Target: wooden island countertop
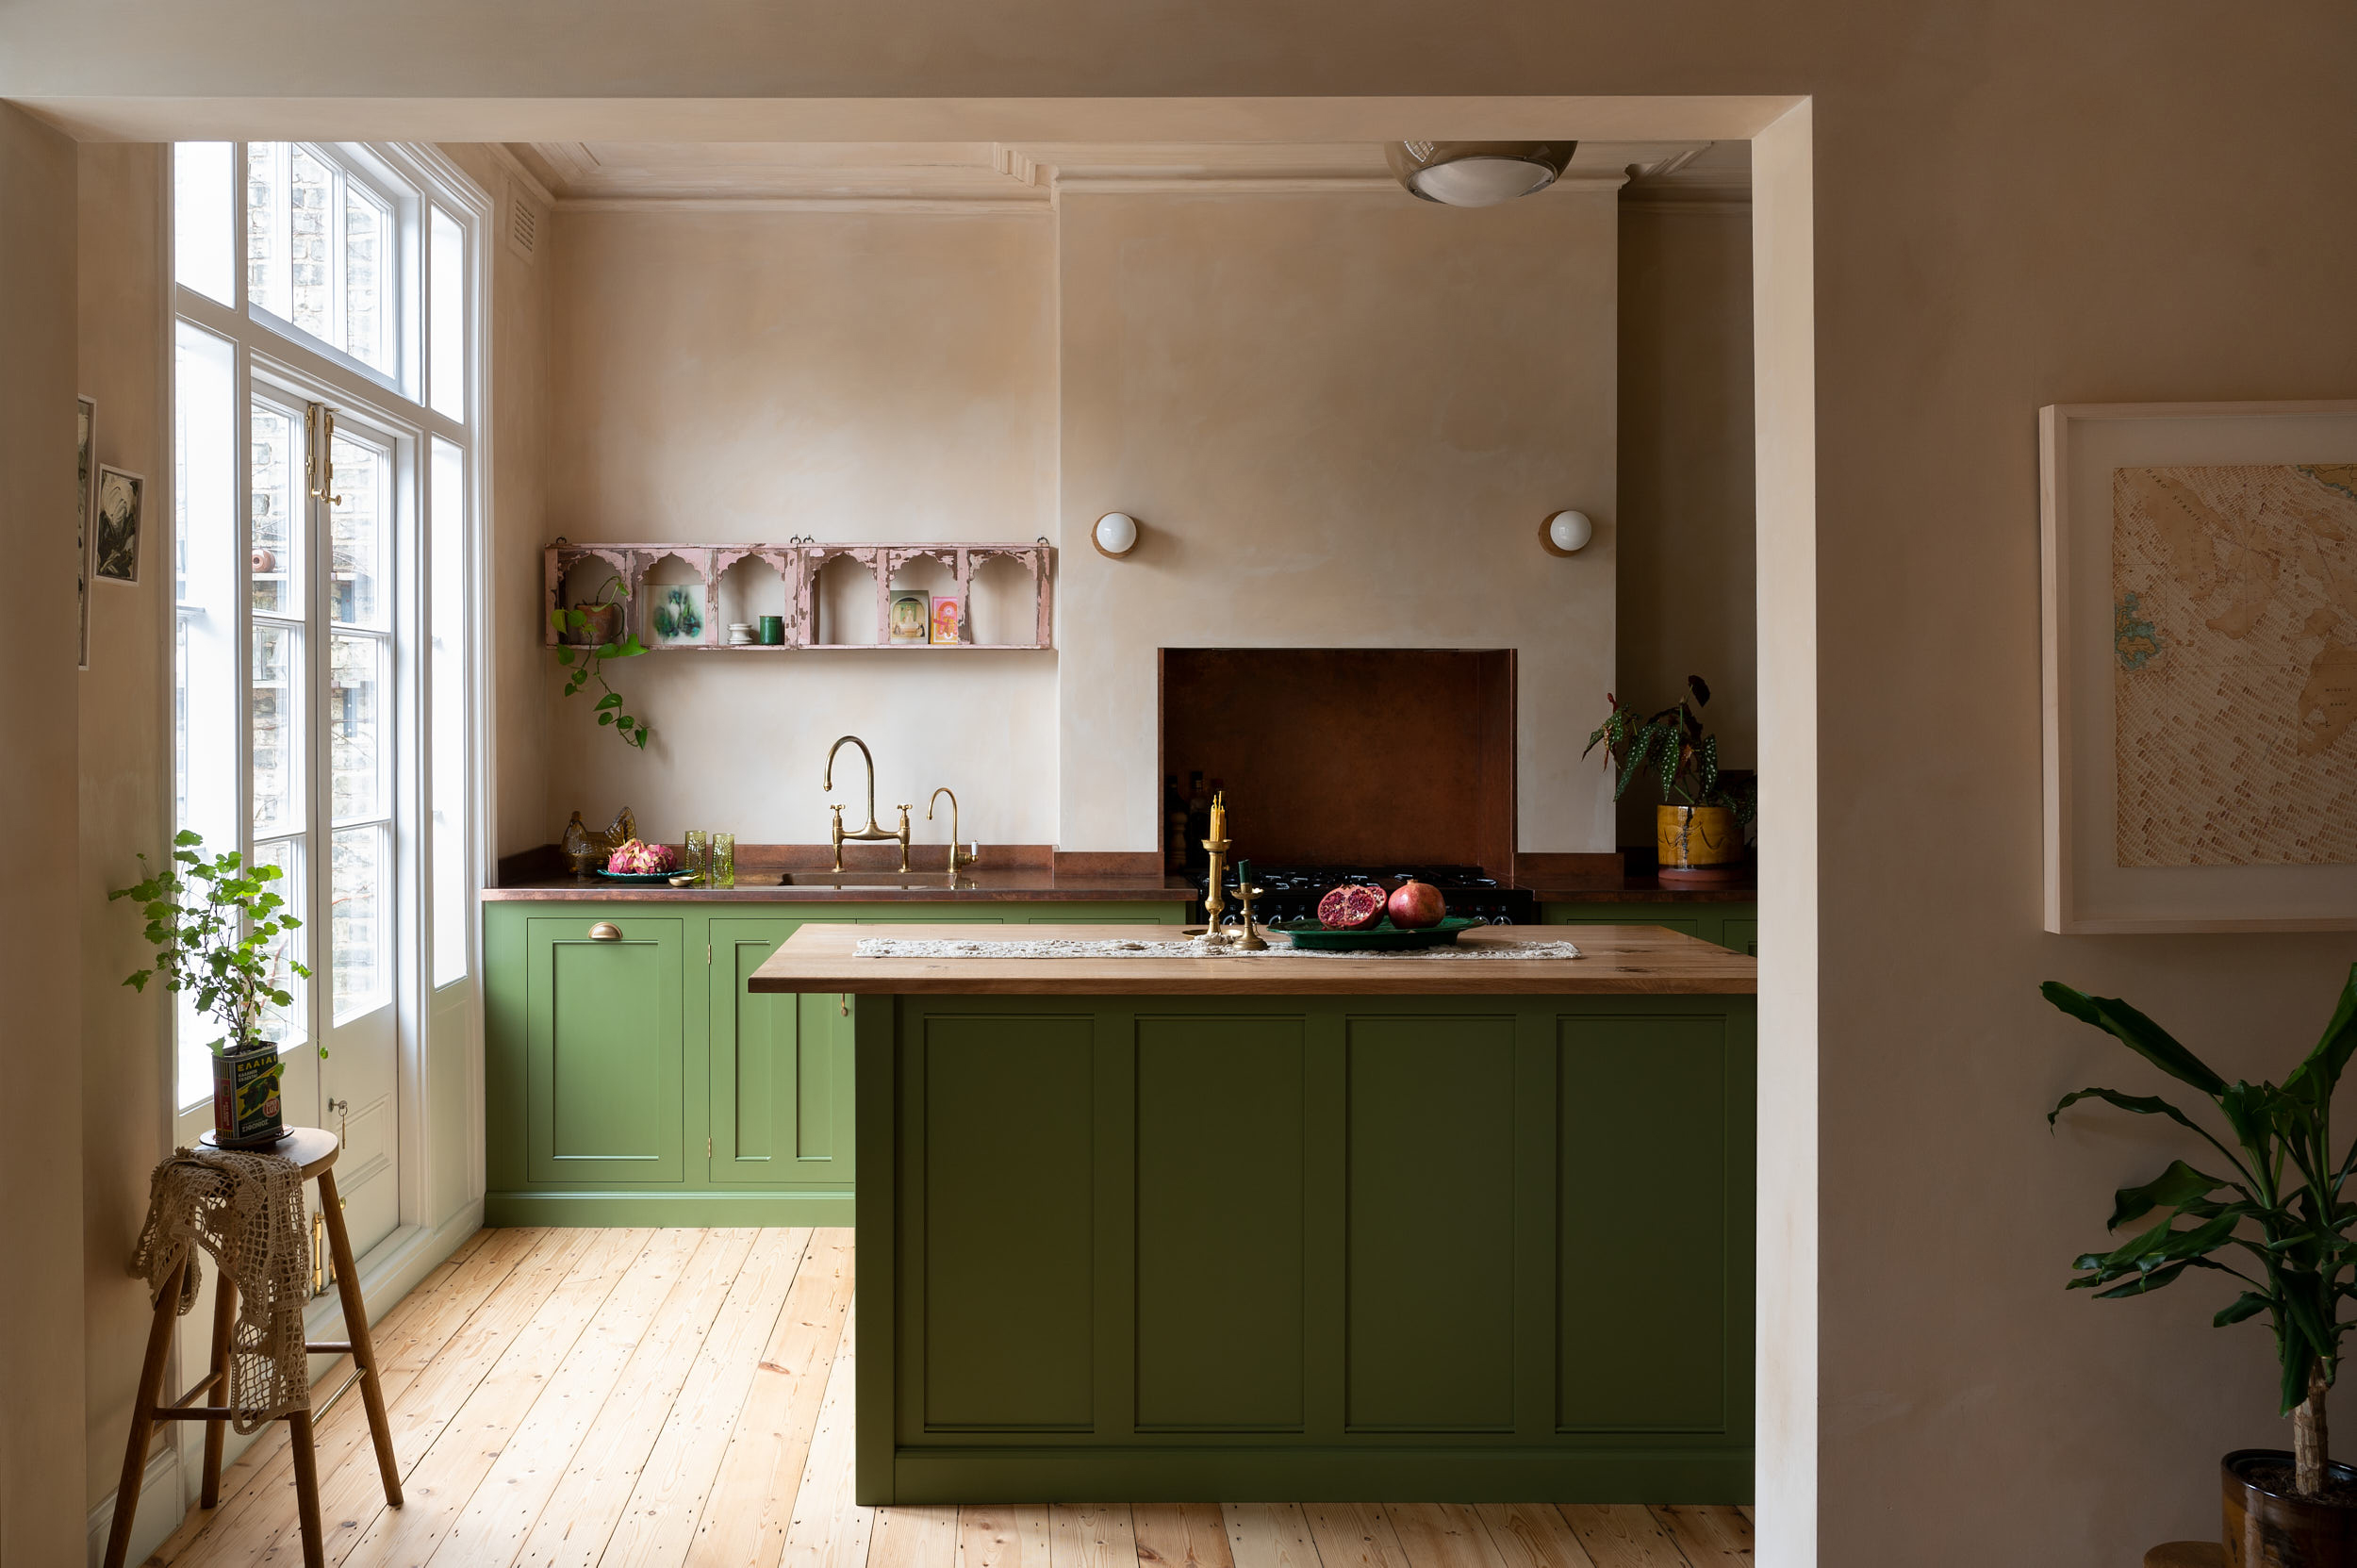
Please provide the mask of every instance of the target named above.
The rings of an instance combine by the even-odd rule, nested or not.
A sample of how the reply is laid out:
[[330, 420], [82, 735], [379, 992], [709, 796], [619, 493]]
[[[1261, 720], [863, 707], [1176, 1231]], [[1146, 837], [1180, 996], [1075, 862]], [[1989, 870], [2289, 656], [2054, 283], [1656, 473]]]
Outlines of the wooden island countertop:
[[[987, 942], [997, 933], [969, 925], [897, 924], [892, 926], [804, 925], [748, 978], [748, 990], [757, 993], [836, 993], [856, 995], [1081, 996], [1221, 995], [1299, 996], [1732, 996], [1756, 993], [1756, 960], [1663, 928], [1641, 925], [1492, 928], [1464, 933], [1461, 947], [1571, 939], [1581, 950], [1578, 959], [1462, 961], [1267, 954], [1202, 958], [858, 957], [853, 949], [865, 939]], [[1131, 933], [1118, 927], [1077, 925], [1032, 925], [1005, 940], [1120, 940]], [[1170, 939], [1176, 933], [1140, 929], [1138, 939]]]

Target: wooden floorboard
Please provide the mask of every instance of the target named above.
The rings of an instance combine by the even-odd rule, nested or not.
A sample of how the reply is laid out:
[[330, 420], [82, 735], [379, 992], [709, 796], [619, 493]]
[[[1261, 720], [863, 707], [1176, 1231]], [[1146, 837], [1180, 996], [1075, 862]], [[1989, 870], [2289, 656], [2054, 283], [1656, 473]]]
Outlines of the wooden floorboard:
[[[328, 1561], [342, 1568], [1733, 1568], [1753, 1560], [1749, 1507], [1302, 1503], [1015, 1505], [866, 1509], [854, 1501], [855, 1243], [850, 1230], [510, 1230], [477, 1232], [378, 1323], [375, 1332], [407, 1502], [386, 1509], [360, 1398], [345, 1398], [320, 1426], [318, 1443]], [[275, 1423], [224, 1476], [221, 1507], [190, 1516], [149, 1561], [176, 1568], [237, 1568], [301, 1560], [285, 1427]], [[342, 1380], [346, 1361], [321, 1379], [321, 1394]]]

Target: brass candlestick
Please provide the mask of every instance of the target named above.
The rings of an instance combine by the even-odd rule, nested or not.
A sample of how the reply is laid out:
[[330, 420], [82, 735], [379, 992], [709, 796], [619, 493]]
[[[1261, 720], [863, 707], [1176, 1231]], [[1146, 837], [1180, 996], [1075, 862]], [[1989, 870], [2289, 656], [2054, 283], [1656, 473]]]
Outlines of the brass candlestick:
[[1238, 878], [1236, 889], [1243, 917], [1243, 933], [1234, 944], [1240, 949], [1251, 951], [1266, 950], [1269, 945], [1257, 930], [1253, 914], [1253, 901], [1265, 893], [1265, 888], [1250, 883], [1248, 860], [1240, 860], [1237, 867]]
[[1204, 839], [1203, 845], [1209, 855], [1209, 876], [1205, 904], [1207, 915], [1207, 933], [1216, 936], [1220, 928], [1220, 916], [1226, 907], [1225, 891], [1223, 885], [1223, 866], [1225, 857], [1230, 847], [1229, 841], [1224, 837]]

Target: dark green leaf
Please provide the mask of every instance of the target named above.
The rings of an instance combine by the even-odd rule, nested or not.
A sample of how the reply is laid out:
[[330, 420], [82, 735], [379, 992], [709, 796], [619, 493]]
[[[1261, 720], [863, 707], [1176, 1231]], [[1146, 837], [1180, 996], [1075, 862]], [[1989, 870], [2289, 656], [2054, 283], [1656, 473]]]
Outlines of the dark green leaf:
[[2317, 1045], [2285, 1081], [2283, 1086], [2286, 1094], [2299, 1094], [2319, 1107], [2328, 1104], [2341, 1074], [2353, 1054], [2357, 1054], [2357, 964], [2352, 964], [2334, 1013]]
[[2057, 1008], [2108, 1032], [2167, 1074], [2215, 1097], [2225, 1089], [2225, 1081], [2154, 1022], [2119, 999], [2093, 998], [2052, 980], [2041, 986], [2041, 994]]
[[2174, 1282], [2186, 1268], [2193, 1265], [2189, 1260], [2150, 1273], [2140, 1274], [2134, 1279], [2112, 1289], [2099, 1292], [2095, 1300], [2112, 1299], [2151, 1293]]
[[2106, 1229], [2113, 1230], [2143, 1216], [2158, 1206], [2183, 1208], [2228, 1184], [2220, 1179], [2207, 1176], [2181, 1161], [2173, 1161], [2160, 1176], [2142, 1186], [2117, 1191], [2115, 1208]]
[[2251, 1292], [2244, 1292], [2228, 1307], [2219, 1311], [2214, 1317], [2214, 1327], [2224, 1327], [2243, 1321], [2271, 1308], [2274, 1303], [2266, 1296]]
[[2064, 1096], [2049, 1114], [2050, 1126], [2054, 1122], [2061, 1111], [2081, 1100], [2091, 1098], [2102, 1099], [2118, 1108], [2142, 1114], [2163, 1114], [2193, 1131], [2200, 1131], [2198, 1126], [2172, 1105], [2158, 1097], [2133, 1097], [2108, 1088], [2091, 1087]]

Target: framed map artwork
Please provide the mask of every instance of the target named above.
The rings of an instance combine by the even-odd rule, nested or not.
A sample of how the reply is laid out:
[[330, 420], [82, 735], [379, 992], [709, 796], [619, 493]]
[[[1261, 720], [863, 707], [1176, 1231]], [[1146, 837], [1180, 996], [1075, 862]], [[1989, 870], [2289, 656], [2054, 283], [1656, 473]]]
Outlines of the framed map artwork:
[[2046, 930], [2060, 933], [2357, 930], [2357, 401], [2336, 403], [2052, 405], [2040, 413]]

